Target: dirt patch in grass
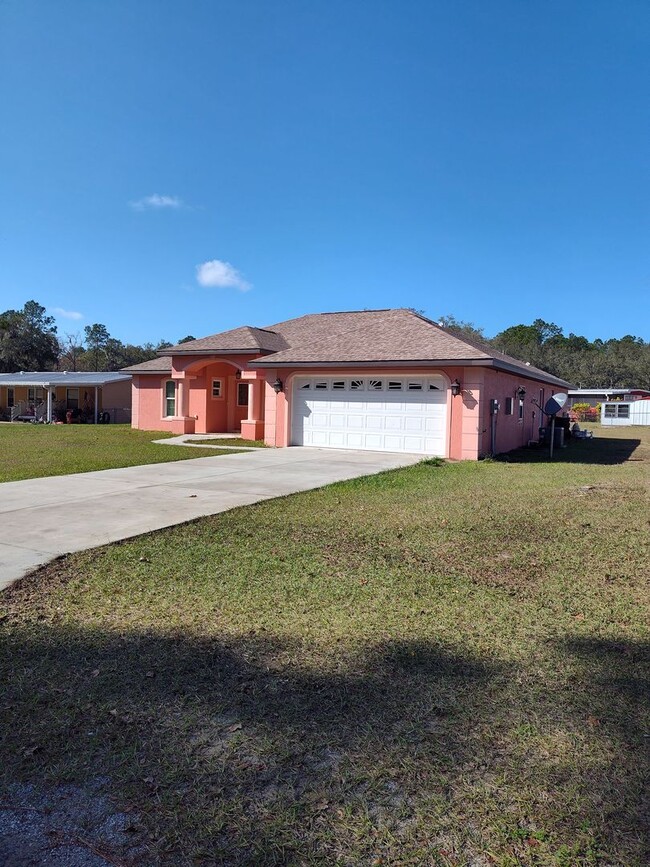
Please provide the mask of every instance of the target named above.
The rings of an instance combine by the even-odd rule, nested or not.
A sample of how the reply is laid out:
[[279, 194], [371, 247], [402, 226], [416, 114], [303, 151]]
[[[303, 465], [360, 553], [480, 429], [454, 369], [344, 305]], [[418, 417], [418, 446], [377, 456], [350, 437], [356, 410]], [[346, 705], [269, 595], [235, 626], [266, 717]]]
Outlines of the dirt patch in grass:
[[170, 865], [222, 864], [473, 865], [560, 867], [647, 864], [648, 683], [647, 564], [650, 553], [647, 463], [569, 460], [553, 462], [420, 465], [238, 510], [63, 559], [12, 587], [2, 598], [0, 674], [4, 682], [0, 775], [5, 784], [86, 786], [100, 776], [118, 812], [133, 804], [146, 834], [147, 856], [140, 863]]

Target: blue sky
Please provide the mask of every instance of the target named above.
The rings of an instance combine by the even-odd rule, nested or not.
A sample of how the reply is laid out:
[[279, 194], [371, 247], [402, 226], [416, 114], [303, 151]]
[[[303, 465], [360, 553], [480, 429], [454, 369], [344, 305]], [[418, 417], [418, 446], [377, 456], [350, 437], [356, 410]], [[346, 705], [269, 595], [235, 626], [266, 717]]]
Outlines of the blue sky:
[[0, 5], [0, 75], [2, 131], [0, 138], [0, 311], [34, 298], [56, 313], [62, 334], [99, 321], [123, 341], [143, 342], [203, 335], [242, 324], [264, 325], [307, 312], [411, 305], [434, 318], [448, 313], [483, 326], [487, 334], [540, 317], [593, 339], [632, 333], [650, 340], [650, 173], [650, 5], [646, 2], [558, 2], [325, 0], [175, 0], [4, 0]]

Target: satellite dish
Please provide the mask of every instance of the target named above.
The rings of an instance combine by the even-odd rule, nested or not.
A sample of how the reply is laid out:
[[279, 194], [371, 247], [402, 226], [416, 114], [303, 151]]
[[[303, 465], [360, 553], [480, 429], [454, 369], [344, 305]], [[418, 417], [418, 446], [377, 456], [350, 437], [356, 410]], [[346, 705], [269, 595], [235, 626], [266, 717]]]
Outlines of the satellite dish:
[[559, 393], [551, 396], [547, 401], [545, 405], [544, 411], [548, 416], [553, 416], [559, 412], [565, 405], [568, 399], [568, 395], [565, 393]]

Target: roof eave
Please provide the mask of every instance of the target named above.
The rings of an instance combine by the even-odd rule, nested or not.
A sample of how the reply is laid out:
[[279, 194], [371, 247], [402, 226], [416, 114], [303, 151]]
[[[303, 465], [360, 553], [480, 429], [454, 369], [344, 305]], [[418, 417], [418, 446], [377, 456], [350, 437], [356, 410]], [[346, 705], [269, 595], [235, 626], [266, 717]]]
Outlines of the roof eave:
[[153, 368], [143, 369], [131, 368], [127, 368], [123, 371], [130, 376], [134, 375], [153, 374], [168, 374], [172, 371], [168, 368], [152, 369]]
[[484, 365], [490, 361], [489, 359], [458, 360], [454, 359], [396, 359], [371, 359], [352, 361], [347, 360], [323, 361], [306, 360], [274, 361], [270, 358], [252, 360], [249, 364], [252, 367], [270, 368], [307, 367], [311, 368], [322, 367], [358, 367], [371, 365], [392, 366], [401, 366], [405, 367], [416, 365], [436, 366], [447, 365], [461, 366], [476, 365]]
[[433, 359], [385, 360], [369, 359], [361, 361], [347, 361], [343, 360], [331, 361], [300, 361], [296, 360], [288, 361], [275, 361], [271, 358], [250, 361], [248, 366], [263, 368], [279, 368], [302, 367], [306, 368], [363, 367], [370, 365], [376, 365], [396, 367], [409, 367], [415, 365], [437, 367], [443, 366], [470, 367], [480, 366], [497, 368], [521, 377], [569, 387], [570, 383], [546, 373], [523, 369], [519, 366], [496, 359], [487, 358], [481, 359]]

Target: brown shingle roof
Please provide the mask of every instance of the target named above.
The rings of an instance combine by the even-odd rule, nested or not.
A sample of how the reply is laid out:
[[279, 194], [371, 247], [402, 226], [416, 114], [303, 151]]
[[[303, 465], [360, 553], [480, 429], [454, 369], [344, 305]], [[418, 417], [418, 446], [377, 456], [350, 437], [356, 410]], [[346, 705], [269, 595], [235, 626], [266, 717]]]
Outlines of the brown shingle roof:
[[[254, 367], [376, 363], [380, 364], [418, 362], [424, 363], [475, 364], [497, 367], [564, 387], [568, 383], [548, 373], [497, 351], [491, 347], [457, 335], [407, 308], [312, 314], [281, 322], [263, 329], [245, 326], [165, 349], [165, 354], [225, 354], [238, 352], [260, 356], [249, 363]], [[171, 358], [166, 357], [125, 369], [133, 373], [155, 373], [171, 371]]]
[[152, 359], [123, 369], [123, 372], [130, 373], [171, 373], [172, 365], [172, 357], [165, 356]]
[[537, 378], [561, 386], [568, 386], [567, 382], [539, 369], [499, 352], [488, 346], [456, 335], [424, 317], [407, 309], [384, 310], [329, 314], [313, 314], [272, 327], [284, 334], [290, 344], [290, 348], [251, 362], [252, 366], [261, 367], [308, 364], [344, 364], [405, 362], [486, 364]]
[[232, 353], [239, 352], [248, 353], [273, 352], [287, 348], [287, 344], [279, 334], [273, 331], [249, 326], [244, 326], [166, 348], [160, 352], [175, 354], [196, 354], [204, 352], [225, 352]]
[[[471, 346], [428, 320], [406, 309], [380, 311], [363, 311], [357, 314], [318, 314], [303, 318], [307, 321], [295, 330], [289, 348], [258, 361], [265, 366], [292, 363], [312, 363], [396, 361], [427, 361], [473, 359], [486, 359], [490, 357], [487, 351]], [[275, 328], [283, 328], [284, 322]]]

